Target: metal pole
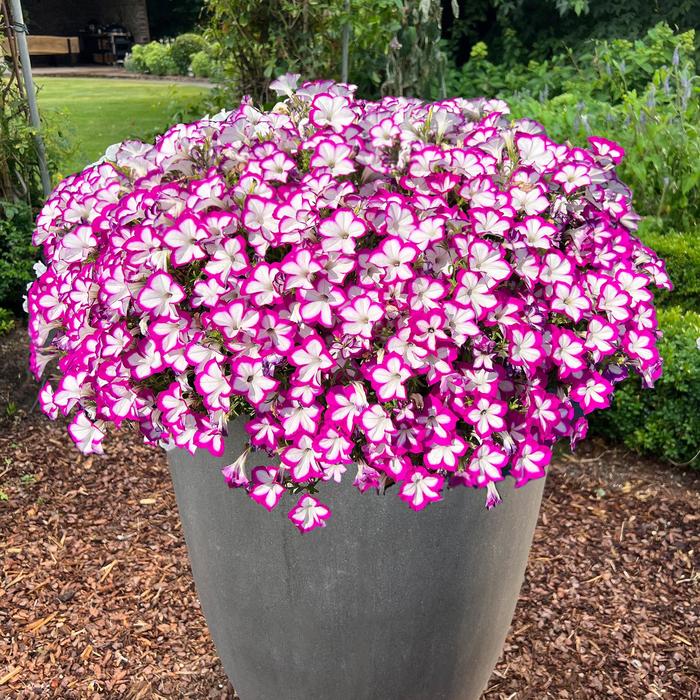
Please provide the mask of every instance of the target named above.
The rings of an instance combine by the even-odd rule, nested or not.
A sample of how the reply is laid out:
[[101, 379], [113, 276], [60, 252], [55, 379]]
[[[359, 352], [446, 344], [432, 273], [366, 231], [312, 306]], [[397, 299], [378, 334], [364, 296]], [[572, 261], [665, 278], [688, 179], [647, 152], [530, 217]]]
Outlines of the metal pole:
[[350, 27], [349, 12], [350, 14], [350, 0], [344, 0], [344, 9], [346, 17], [342, 30], [341, 82], [347, 83], [349, 79], [349, 49]]
[[11, 21], [16, 38], [29, 109], [30, 122], [35, 131], [34, 136], [43, 191], [46, 197], [51, 193], [51, 183], [47, 163], [46, 153], [43, 140], [40, 133], [41, 123], [36, 98], [36, 93], [32, 76], [30, 57], [26, 38], [27, 30], [24, 20], [20, 0], [10, 0]]

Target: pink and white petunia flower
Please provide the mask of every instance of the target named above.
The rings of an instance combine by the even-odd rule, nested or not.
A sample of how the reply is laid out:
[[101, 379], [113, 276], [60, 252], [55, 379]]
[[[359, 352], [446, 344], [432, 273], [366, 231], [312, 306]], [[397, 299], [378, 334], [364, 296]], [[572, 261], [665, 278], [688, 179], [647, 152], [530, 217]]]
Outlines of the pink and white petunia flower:
[[551, 461], [551, 449], [544, 445], [538, 443], [534, 440], [530, 438], [526, 438], [515, 455], [511, 469], [510, 474], [515, 480], [515, 486], [518, 488], [524, 485], [530, 480], [540, 478], [544, 476], [546, 467]]
[[485, 396], [476, 400], [472, 407], [467, 412], [465, 418], [474, 428], [477, 435], [481, 438], [487, 437], [494, 432], [504, 431], [505, 425], [504, 417], [508, 410], [507, 404], [489, 397]]
[[166, 272], [157, 272], [150, 276], [146, 284], [138, 294], [137, 301], [140, 307], [156, 316], [167, 317], [174, 317], [177, 312], [177, 306], [185, 297], [184, 289]]
[[587, 372], [585, 376], [574, 384], [570, 395], [572, 400], [578, 402], [585, 415], [595, 410], [608, 407], [610, 402], [610, 397], [613, 391], [612, 385], [599, 374], [596, 372]]
[[245, 472], [245, 467], [251, 448], [248, 446], [234, 462], [224, 467], [221, 472], [229, 488], [244, 488], [248, 486], [250, 481]]
[[389, 438], [395, 433], [395, 428], [391, 419], [383, 408], [377, 404], [373, 404], [363, 411], [360, 418], [360, 423], [362, 427], [366, 432], [367, 439], [375, 443], [380, 443]]
[[73, 420], [68, 427], [68, 432], [79, 450], [84, 454], [103, 454], [102, 442], [105, 436], [102, 421], [96, 421], [90, 420], [85, 411], [81, 411], [75, 415]]
[[327, 395], [328, 414], [332, 423], [343, 429], [346, 433], [350, 434], [368, 404], [367, 397], [363, 385], [358, 382], [354, 382], [348, 386], [335, 387]]
[[366, 231], [366, 224], [350, 210], [344, 209], [337, 209], [333, 215], [319, 224], [318, 230], [323, 250], [327, 252], [340, 252], [348, 255], [354, 253], [357, 239], [363, 236]]
[[347, 175], [355, 171], [355, 164], [352, 157], [353, 149], [346, 144], [339, 144], [329, 140], [323, 140], [317, 146], [310, 160], [310, 168], [326, 169], [335, 177]]
[[435, 444], [424, 454], [424, 463], [426, 468], [434, 470], [440, 469], [452, 472], [456, 471], [459, 463], [459, 459], [465, 455], [467, 451], [467, 443], [456, 434], [448, 444]]
[[384, 283], [390, 283], [396, 281], [405, 281], [410, 279], [416, 274], [410, 265], [419, 255], [418, 248], [399, 239], [391, 237], [383, 240], [378, 250], [370, 256], [370, 261], [384, 271]]
[[83, 261], [88, 257], [97, 245], [97, 240], [94, 234], [92, 227], [87, 225], [78, 226], [65, 235], [60, 242], [60, 248], [58, 254], [64, 262], [69, 263]]
[[341, 307], [338, 313], [343, 320], [342, 329], [345, 334], [353, 336], [360, 336], [368, 339], [372, 337], [375, 325], [385, 316], [384, 310], [380, 304], [372, 300], [372, 298], [366, 295], [360, 295], [352, 299], [348, 304]]
[[567, 329], [555, 328], [552, 337], [552, 359], [559, 367], [559, 377], [564, 378], [585, 368], [586, 364], [584, 356], [585, 350], [584, 342], [575, 334]]
[[281, 300], [281, 296], [276, 280], [280, 272], [279, 266], [275, 264], [260, 263], [254, 267], [251, 274], [243, 283], [241, 290], [242, 294], [248, 296], [256, 306], [261, 306], [270, 305]]
[[304, 495], [299, 500], [297, 504], [289, 513], [288, 517], [301, 533], [306, 533], [318, 527], [325, 527], [327, 521], [331, 515], [330, 509], [312, 496]]
[[241, 359], [232, 363], [232, 391], [243, 396], [253, 405], [258, 405], [266, 401], [279, 385], [278, 381], [266, 375], [263, 360]]
[[298, 483], [306, 482], [310, 479], [319, 478], [322, 476], [322, 468], [319, 456], [314, 448], [312, 435], [301, 435], [294, 443], [284, 449], [281, 454], [280, 459], [284, 468], [290, 470], [292, 479]]
[[485, 241], [475, 241], [469, 246], [468, 265], [468, 269], [481, 274], [497, 283], [505, 281], [510, 275], [512, 270], [506, 261], [503, 251]]
[[55, 404], [54, 397], [54, 391], [52, 385], [48, 383], [45, 383], [39, 393], [39, 404], [43, 413], [52, 420], [56, 420], [59, 414], [59, 407]]
[[578, 285], [568, 285], [564, 283], [558, 282], [554, 284], [554, 297], [551, 303], [552, 310], [564, 314], [577, 323], [582, 319], [585, 314], [591, 310], [592, 306], [590, 299], [584, 293], [583, 289]]
[[480, 488], [486, 487], [488, 483], [501, 481], [504, 478], [502, 472], [509, 460], [508, 456], [504, 450], [494, 443], [487, 441], [475, 450], [471, 457], [466, 470], [475, 485]]
[[566, 163], [556, 170], [552, 176], [553, 181], [559, 183], [566, 194], [570, 195], [578, 189], [585, 187], [591, 184], [590, 167], [583, 163]]
[[301, 317], [306, 323], [318, 323], [329, 328], [333, 326], [335, 309], [342, 306], [347, 299], [339, 287], [323, 279], [316, 283], [312, 289], [302, 289], [298, 291]]
[[622, 344], [624, 349], [628, 356], [639, 361], [645, 365], [649, 365], [658, 362], [659, 358], [659, 354], [656, 345], [656, 338], [654, 334], [648, 331], [631, 329], [622, 337]]
[[534, 368], [536, 364], [540, 362], [544, 355], [541, 335], [536, 331], [523, 327], [516, 327], [509, 330], [510, 342], [510, 360], [513, 365], [525, 368]]
[[619, 144], [601, 137], [591, 136], [588, 140], [596, 154], [602, 158], [606, 158], [612, 160], [613, 163], [618, 164], [620, 163], [625, 154], [624, 150]]
[[372, 385], [380, 401], [385, 402], [406, 399], [407, 393], [404, 385], [406, 381], [412, 374], [408, 366], [400, 355], [394, 353], [390, 353], [385, 355], [381, 363], [369, 370], [368, 375]]
[[194, 261], [207, 257], [201, 243], [210, 236], [207, 230], [199, 219], [189, 214], [183, 214], [163, 235], [163, 243], [172, 250], [172, 265], [178, 267], [189, 264]]
[[406, 479], [399, 490], [399, 498], [407, 503], [412, 510], [419, 511], [426, 507], [430, 503], [442, 500], [441, 492], [444, 482], [444, 478], [440, 475], [430, 473], [421, 467], [417, 467], [411, 476]]
[[609, 282], [604, 282], [600, 288], [600, 294], [598, 298], [598, 308], [606, 313], [610, 321], [620, 323], [629, 320], [632, 314], [631, 309], [631, 297], [616, 283], [611, 281]]
[[313, 98], [309, 115], [309, 119], [314, 126], [323, 128], [327, 127], [335, 131], [339, 131], [345, 127], [349, 126], [354, 120], [355, 116], [350, 106], [350, 102], [345, 96], [335, 96], [328, 94], [319, 94]]
[[516, 232], [520, 234], [522, 242], [530, 247], [545, 250], [551, 248], [555, 239], [558, 234], [558, 229], [552, 224], [537, 216], [527, 216], [523, 220], [516, 228]]
[[236, 276], [249, 271], [250, 265], [243, 241], [240, 237], [235, 237], [224, 240], [216, 249], [207, 263], [204, 268], [205, 273], [212, 275], [218, 278], [222, 284], [226, 283], [231, 275]]
[[252, 500], [261, 505], [269, 511], [272, 511], [278, 504], [286, 488], [279, 482], [279, 468], [272, 466], [261, 466], [252, 468], [249, 495]]
[[310, 335], [305, 338], [301, 346], [293, 351], [289, 358], [290, 363], [297, 368], [296, 373], [300, 382], [317, 384], [319, 382], [321, 373], [326, 371], [334, 366], [334, 361], [322, 339], [314, 335]]
[[285, 277], [285, 288], [287, 291], [298, 288], [307, 289], [313, 289], [315, 276], [323, 269], [321, 264], [315, 259], [311, 251], [307, 250], [301, 250], [290, 253], [284, 260], [280, 268]]
[[233, 392], [230, 377], [225, 376], [220, 365], [215, 359], [211, 359], [202, 369], [195, 374], [195, 386], [205, 405], [209, 410], [213, 411], [220, 410], [226, 412], [230, 409], [230, 403], [229, 399]]
[[614, 353], [616, 348], [616, 344], [619, 334], [616, 326], [599, 316], [594, 316], [589, 320], [585, 340], [585, 345], [586, 349], [593, 353], [597, 362], [603, 357]]

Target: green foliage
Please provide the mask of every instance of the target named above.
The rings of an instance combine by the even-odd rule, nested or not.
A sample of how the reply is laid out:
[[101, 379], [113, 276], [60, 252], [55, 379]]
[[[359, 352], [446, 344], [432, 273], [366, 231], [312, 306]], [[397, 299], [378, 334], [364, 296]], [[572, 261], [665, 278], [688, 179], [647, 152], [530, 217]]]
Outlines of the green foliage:
[[647, 30], [662, 21], [682, 31], [700, 26], [700, 2], [696, 0], [666, 0], [662, 2], [645, 0], [630, 0], [614, 3], [586, 0], [468, 0], [461, 0], [459, 19], [450, 22], [448, 17], [446, 34], [450, 52], [459, 66], [468, 59], [470, 49], [477, 41], [484, 41], [489, 47], [496, 63], [525, 63], [532, 58], [540, 61], [569, 47], [578, 52], [591, 39], [610, 39], [623, 38], [633, 40], [643, 36]]
[[144, 47], [144, 60], [148, 74], [160, 76], [167, 75], [174, 75], [178, 73], [178, 68], [174, 60], [172, 53], [172, 44], [159, 42], [151, 42]]
[[189, 69], [193, 76], [201, 78], [217, 79], [220, 75], [220, 65], [211, 55], [208, 51], [198, 51], [192, 55]]
[[[36, 130], [29, 125], [27, 102], [17, 89], [17, 84], [5, 70], [6, 64], [0, 50], [0, 201], [18, 202], [23, 201], [36, 207], [43, 201], [43, 194], [35, 142]], [[44, 143], [50, 172], [57, 172], [58, 164], [70, 150], [60, 120], [56, 118], [52, 119], [44, 117], [42, 121], [41, 135]]]
[[135, 44], [131, 49], [130, 53], [127, 54], [124, 61], [124, 66], [129, 72], [143, 73], [147, 73], [148, 70], [145, 59], [146, 55], [146, 44]]
[[173, 56], [173, 43], [154, 41], [143, 45], [135, 45], [125, 59], [125, 68], [130, 71], [161, 76], [166, 75], [176, 75], [180, 72], [177, 64]]
[[[452, 93], [467, 96], [509, 96], [529, 97], [545, 101], [563, 93], [571, 93], [586, 101], [590, 99], [617, 105], [623, 103], [632, 92], [641, 93], [655, 80], [658, 71], [668, 71], [669, 66], [695, 73], [695, 31], [675, 33], [664, 21], [648, 30], [642, 38], [632, 41], [624, 39], [598, 40], [585, 43], [577, 51], [566, 49], [544, 60], [531, 60], [521, 63], [490, 60], [491, 51], [485, 42], [479, 42], [472, 47], [469, 61], [450, 74], [449, 87]], [[667, 77], [663, 73], [661, 83]]]
[[219, 68], [216, 55], [219, 50], [218, 44], [210, 45], [203, 36], [193, 33], [186, 33], [177, 37], [172, 41], [154, 41], [144, 45], [135, 45], [125, 59], [125, 66], [128, 71], [156, 75], [189, 75], [191, 71], [196, 77], [212, 77], [218, 74]]
[[352, 0], [350, 13], [346, 11], [344, 0], [320, 1], [273, 0], [263, 3], [252, 0], [206, 0], [210, 18], [207, 36], [220, 45], [224, 77], [224, 87], [230, 99], [247, 93], [260, 103], [270, 101], [267, 85], [275, 77], [289, 71], [301, 73], [304, 79], [340, 78], [343, 26], [350, 25], [350, 40], [349, 81], [358, 85], [361, 94], [368, 96], [377, 95], [386, 75], [386, 65], [390, 44], [401, 27], [401, 15], [405, 4], [399, 0]]
[[8, 310], [4, 308], [0, 307], [0, 337], [10, 332], [15, 326], [15, 319], [13, 314]]
[[[0, 306], [15, 312], [21, 311], [22, 299], [27, 283], [34, 278], [32, 267], [36, 259], [36, 250], [32, 247], [30, 242], [33, 225], [33, 215], [31, 207], [24, 203], [0, 202]], [[4, 320], [0, 315], [0, 329]]]
[[349, 56], [349, 81], [358, 86], [358, 93], [367, 98], [378, 97], [387, 77], [391, 51], [397, 40], [397, 34], [400, 30], [402, 13], [411, 0], [352, 0], [350, 13], [340, 12], [336, 21], [340, 40], [343, 24], [347, 21], [350, 27]]
[[174, 39], [171, 45], [171, 55], [179, 74], [183, 75], [187, 75], [190, 68], [192, 57], [199, 52], [206, 52], [207, 48], [207, 41], [201, 36], [194, 33], [186, 33], [178, 36]]
[[617, 389], [611, 409], [595, 415], [591, 426], [594, 432], [625, 444], [628, 448], [676, 463], [692, 462], [693, 467], [700, 468], [700, 457], [696, 457], [700, 448], [700, 349], [697, 342], [700, 337], [700, 314], [675, 307], [659, 311], [659, 326], [665, 334], [659, 345], [664, 362], [664, 374], [652, 390], [642, 389], [638, 377], [626, 382]]
[[665, 261], [667, 270], [674, 285], [674, 290], [670, 292], [660, 290], [654, 294], [656, 303], [665, 306], [676, 305], [686, 310], [700, 311], [700, 228], [696, 228], [686, 232], [671, 231], [667, 232], [659, 232], [644, 226], [640, 233], [640, 237], [644, 243], [655, 251]]
[[587, 136], [597, 133], [621, 142], [627, 154], [620, 168], [621, 177], [633, 188], [635, 205], [641, 214], [652, 218], [656, 226], [683, 229], [693, 226], [700, 215], [700, 112], [695, 61], [695, 35], [693, 30], [677, 35], [664, 23], [650, 29], [645, 38], [634, 41], [620, 40], [595, 42], [583, 52], [568, 51], [541, 62], [531, 61], [526, 65], [498, 65], [488, 60], [486, 45], [478, 44], [472, 48], [472, 58], [460, 71], [452, 73], [450, 83], [451, 93], [467, 96], [485, 95], [502, 97], [510, 103], [515, 117], [526, 116], [540, 121], [554, 139], [568, 139], [579, 145], [585, 145]]
[[401, 24], [395, 38], [391, 43], [386, 66], [386, 79], [381, 87], [384, 94], [416, 96], [426, 98], [446, 95], [445, 76], [447, 60], [440, 44], [441, 36], [442, 6], [438, 0], [428, 0], [420, 2], [403, 1], [399, 3], [401, 9], [400, 16]]

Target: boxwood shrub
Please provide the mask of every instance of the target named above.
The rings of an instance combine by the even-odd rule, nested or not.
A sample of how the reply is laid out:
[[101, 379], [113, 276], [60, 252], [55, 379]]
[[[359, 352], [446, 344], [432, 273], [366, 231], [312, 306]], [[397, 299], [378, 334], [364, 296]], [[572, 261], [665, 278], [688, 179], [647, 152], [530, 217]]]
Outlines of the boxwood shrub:
[[173, 60], [177, 67], [179, 73], [187, 76], [192, 58], [197, 52], [206, 51], [208, 47], [207, 43], [203, 37], [194, 33], [186, 33], [176, 37], [173, 41], [171, 47], [171, 55]]
[[667, 270], [674, 285], [674, 290], [670, 292], [655, 289], [655, 300], [662, 306], [676, 305], [688, 310], [700, 311], [700, 228], [686, 232], [673, 231], [667, 232], [648, 231], [642, 230], [640, 236], [645, 244], [654, 250], [666, 263]]
[[16, 312], [20, 312], [27, 283], [35, 278], [32, 267], [37, 257], [37, 250], [31, 246], [31, 237], [34, 216], [31, 208], [26, 203], [15, 203], [0, 201], [0, 307]]
[[700, 314], [680, 307], [670, 307], [658, 311], [659, 326], [665, 333], [658, 347], [664, 360], [664, 374], [652, 391], [642, 388], [637, 377], [618, 387], [611, 409], [594, 417], [591, 427], [593, 432], [622, 443], [631, 449], [675, 463], [690, 463], [693, 468], [700, 469], [700, 352]]

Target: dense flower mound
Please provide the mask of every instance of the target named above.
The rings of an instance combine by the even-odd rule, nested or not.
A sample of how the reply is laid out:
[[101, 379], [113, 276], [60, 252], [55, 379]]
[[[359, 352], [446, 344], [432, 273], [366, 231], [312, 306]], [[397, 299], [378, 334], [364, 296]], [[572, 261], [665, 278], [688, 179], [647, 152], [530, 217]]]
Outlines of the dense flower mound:
[[[633, 235], [638, 219], [631, 207], [631, 193], [615, 175], [623, 149], [602, 138], [591, 138], [587, 150], [552, 142], [537, 122], [511, 119], [503, 101], [452, 99], [430, 104], [401, 97], [365, 103], [347, 86], [323, 81], [296, 86], [296, 76], [286, 76], [272, 85], [284, 99], [266, 113], [246, 101], [236, 110], [170, 129], [152, 145], [131, 141], [110, 150], [103, 160], [60, 184], [40, 214], [34, 238], [49, 265], [28, 291], [33, 372], [39, 377], [53, 360], [58, 374], [41, 389], [41, 406], [49, 416], [72, 415], [69, 432], [82, 452], [100, 452], [109, 425], [137, 425], [149, 443], [221, 454], [228, 420], [246, 413], [250, 444], [223, 476], [269, 510], [287, 494], [299, 494], [289, 519], [303, 532], [326, 523], [331, 511], [314, 496], [327, 480], [340, 482], [347, 469], [360, 491], [389, 488], [416, 511], [441, 498], [446, 485], [485, 488], [489, 508], [500, 500], [495, 485], [509, 475], [517, 487], [545, 474], [554, 441], [567, 437], [573, 444], [586, 433], [588, 413], [609, 404], [615, 385], [633, 369], [650, 386], [661, 372], [651, 285], [671, 288], [662, 262]], [[269, 466], [245, 470], [250, 449], [269, 453]]]

